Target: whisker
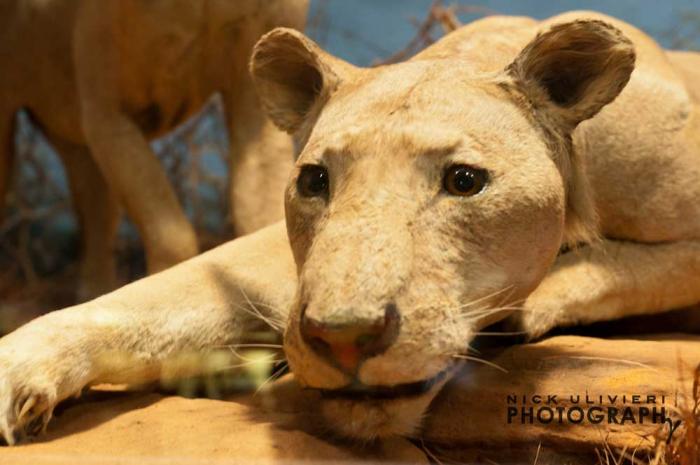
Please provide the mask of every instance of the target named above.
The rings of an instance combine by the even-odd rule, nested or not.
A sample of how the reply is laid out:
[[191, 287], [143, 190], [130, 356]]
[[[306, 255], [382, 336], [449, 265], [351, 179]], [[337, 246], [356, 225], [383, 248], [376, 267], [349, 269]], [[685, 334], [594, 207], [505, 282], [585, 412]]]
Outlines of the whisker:
[[560, 358], [571, 359], [587, 360], [596, 361], [603, 361], [612, 362], [636, 366], [648, 369], [654, 371], [660, 371], [654, 367], [644, 363], [631, 360], [613, 358], [592, 356], [563, 355], [554, 355], [552, 356], [545, 357], [545, 359], [556, 359]]
[[495, 305], [484, 305], [477, 308], [471, 309], [473, 308], [464, 309], [463, 306], [457, 308], [463, 309], [462, 310], [461, 314], [472, 313], [502, 309], [508, 310], [515, 309], [524, 309], [523, 305], [526, 299], [520, 299], [505, 305], [502, 303]]
[[227, 347], [227, 348], [231, 347], [240, 348], [266, 348], [281, 349], [284, 347], [280, 344], [276, 344], [264, 343], [259, 344], [255, 343], [243, 343], [241, 344], [234, 344], [221, 347]]
[[507, 305], [496, 305], [479, 307], [476, 311], [490, 310], [499, 309], [524, 309], [525, 307], [519, 304], [524, 303], [522, 302], [513, 302]]
[[469, 344], [467, 344], [467, 350], [469, 350], [475, 353], [476, 354], [481, 354], [481, 351], [480, 351], [474, 347]]
[[[241, 286], [239, 284], [239, 290], [250, 307], [252, 309], [256, 312], [261, 319], [270, 325], [270, 322], [274, 322], [274, 318], [268, 317], [262, 314], [262, 312], [255, 306]], [[281, 328], [285, 325], [283, 324], [279, 326]], [[274, 325], [273, 328], [274, 330]]]
[[467, 307], [472, 306], [497, 296], [513, 288], [513, 284], [502, 289], [476, 299], [460, 306], [455, 309], [461, 309]]
[[510, 306], [505, 306], [501, 307], [486, 308], [475, 311], [470, 311], [462, 313], [461, 316], [467, 317], [470, 316], [479, 317], [484, 315], [488, 315], [500, 312], [510, 311], [517, 312], [528, 312], [533, 311], [524, 307]]
[[[236, 350], [236, 348], [232, 346], [227, 347], [231, 353], [236, 357], [241, 360], [250, 362], [254, 362], [258, 360], [253, 358], [247, 357], [242, 354]], [[269, 358], [274, 357], [279, 354], [271, 353], [266, 356]]]
[[422, 438], [420, 441], [421, 449], [425, 452], [429, 459], [433, 461], [438, 465], [444, 465], [436, 456], [425, 444]]
[[[499, 295], [513, 288], [513, 285], [511, 285], [483, 296], [461, 305], [458, 305], [454, 307], [449, 307], [448, 311], [453, 311], [462, 309], [476, 305], [484, 301]], [[433, 303], [428, 305], [416, 307], [420, 309], [426, 308], [435, 306]], [[502, 302], [507, 299], [507, 295], [500, 301]], [[486, 306], [482, 308], [487, 308]]]
[[258, 348], [265, 349], [263, 348], [278, 349], [283, 349], [283, 346], [281, 344], [261, 343], [241, 343], [237, 344], [213, 345], [208, 348], [216, 350], [221, 349], [225, 349], [229, 350], [232, 348], [254, 348], [252, 349]]
[[267, 359], [259, 359], [255, 360], [251, 360], [247, 362], [238, 364], [230, 365], [223, 367], [222, 370], [227, 370], [239, 368], [243, 368], [254, 364], [255, 363], [263, 362], [268, 363], [273, 363], [271, 364], [278, 363], [284, 361], [284, 359], [277, 359], [273, 360]]
[[284, 372], [284, 370], [288, 365], [286, 361], [282, 361], [282, 362], [270, 376], [258, 387], [253, 396], [255, 396], [268, 384], [272, 382], [281, 377]]
[[476, 336], [509, 336], [524, 335], [528, 333], [525, 331], [513, 331], [511, 332], [480, 332], [472, 333]]
[[282, 332], [282, 327], [278, 326], [279, 324], [261, 314], [257, 309], [253, 310], [245, 306], [235, 303], [234, 304], [235, 307], [251, 315], [267, 324], [270, 328], [277, 332]]
[[236, 344], [216, 345], [209, 346], [206, 350], [207, 352], [211, 351], [215, 351], [227, 350], [237, 358], [241, 360], [252, 360], [247, 357], [238, 351], [237, 349], [265, 349], [282, 350], [284, 346], [277, 344], [265, 344], [245, 343], [240, 344]]
[[245, 306], [235, 303], [234, 304], [236, 307], [254, 316], [264, 322], [274, 330], [277, 332], [282, 332], [284, 325], [283, 323], [276, 323], [273, 318], [267, 317], [252, 303], [243, 289], [239, 285], [239, 289], [244, 298], [249, 306], [249, 309]]
[[491, 367], [499, 370], [505, 373], [508, 373], [508, 370], [494, 363], [480, 358], [467, 355], [463, 354], [457, 354], [452, 356], [454, 358], [460, 359], [477, 362]]
[[276, 312], [277, 313], [282, 313], [282, 310], [279, 308], [264, 302], [258, 301], [251, 301], [251, 303], [256, 304], [254, 305], [259, 306], [267, 308]]

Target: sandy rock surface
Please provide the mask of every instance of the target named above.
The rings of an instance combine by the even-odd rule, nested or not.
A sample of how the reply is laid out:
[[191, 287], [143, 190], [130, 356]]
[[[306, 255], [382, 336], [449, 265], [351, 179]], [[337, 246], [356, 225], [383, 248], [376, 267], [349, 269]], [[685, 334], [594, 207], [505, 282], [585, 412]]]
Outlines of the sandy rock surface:
[[[693, 373], [700, 362], [700, 337], [672, 335], [649, 340], [615, 340], [562, 336], [481, 354], [508, 372], [470, 362], [434, 401], [422, 433], [428, 453], [406, 440], [398, 439], [365, 449], [335, 442], [324, 433], [315, 410], [319, 403], [315, 394], [300, 390], [290, 375], [275, 383], [259, 395], [216, 400], [122, 392], [93, 392], [62, 411], [51, 423], [47, 434], [33, 443], [12, 448], [0, 448], [0, 464], [89, 464], [300, 463], [333, 463], [364, 462], [427, 463], [429, 454], [435, 463], [534, 463], [535, 456], [539, 465], [593, 463], [595, 449], [638, 451], [638, 457], [650, 453], [660, 432], [665, 435], [669, 426], [637, 421], [624, 423], [555, 421], [548, 423], [519, 421], [520, 412], [508, 422], [508, 408], [538, 407], [532, 396], [557, 395], [556, 407], [575, 408], [570, 396], [580, 396], [584, 413], [594, 406], [605, 410], [611, 406], [620, 410], [628, 407], [638, 421], [641, 409], [648, 406], [646, 395], [653, 395], [666, 406], [666, 412], [673, 421], [679, 418], [677, 411], [692, 400]], [[517, 404], [510, 404], [507, 398], [517, 396]], [[586, 394], [593, 402], [584, 406]], [[644, 402], [633, 402], [636, 394]], [[683, 434], [683, 424], [676, 434]]]
[[66, 409], [51, 423], [48, 433], [32, 443], [11, 448], [0, 448], [0, 465], [75, 465], [120, 465], [161, 464], [165, 465], [214, 464], [318, 463], [381, 462], [427, 463], [425, 454], [406, 440], [391, 441], [371, 450], [361, 450], [322, 439], [310, 431], [315, 425], [303, 425], [293, 412], [271, 414], [263, 409], [252, 407], [248, 401], [231, 400], [189, 399], [172, 396], [119, 392], [88, 393], [87, 398]]
[[[680, 335], [655, 336], [649, 340], [614, 340], [569, 336], [554, 337], [537, 343], [510, 347], [488, 359], [507, 372], [482, 365], [471, 365], [449, 384], [435, 401], [425, 424], [425, 440], [452, 450], [443, 452], [443, 457], [469, 462], [477, 457], [501, 463], [533, 463], [540, 445], [539, 464], [548, 463], [542, 453], [565, 452], [568, 460], [556, 459], [551, 463], [580, 463], [568, 456], [585, 457], [581, 463], [595, 463], [595, 451], [636, 451], [638, 459], [652, 453], [658, 438], [665, 440], [669, 433], [669, 423], [653, 423], [653, 407], [659, 414], [662, 406], [669, 421], [682, 421], [672, 437], [676, 439], [683, 433], [687, 422], [684, 415], [695, 402], [692, 394], [694, 373], [700, 362], [700, 337]], [[542, 421], [538, 421], [537, 412], [540, 407], [550, 407], [554, 418], [548, 422], [549, 412], [542, 411]], [[591, 422], [587, 414], [593, 408], [591, 418], [603, 417], [600, 422]], [[580, 412], [570, 410], [577, 407], [583, 411], [583, 421], [579, 421]], [[508, 408], [516, 409], [509, 422]], [[509, 401], [509, 396], [516, 396], [516, 402]], [[558, 420], [560, 407], [563, 421]], [[549, 395], [557, 397], [548, 403]]]

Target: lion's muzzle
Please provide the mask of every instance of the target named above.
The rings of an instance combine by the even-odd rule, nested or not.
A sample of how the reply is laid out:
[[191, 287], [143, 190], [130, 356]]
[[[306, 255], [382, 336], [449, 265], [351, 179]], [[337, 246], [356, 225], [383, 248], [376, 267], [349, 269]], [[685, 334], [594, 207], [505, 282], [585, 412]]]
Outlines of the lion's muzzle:
[[338, 368], [348, 374], [355, 374], [363, 360], [382, 354], [393, 344], [399, 334], [400, 316], [396, 306], [392, 303], [385, 306], [383, 316], [375, 319], [358, 319], [340, 324], [317, 319], [312, 317], [306, 312], [307, 306], [302, 309], [300, 332], [305, 342], [313, 351]]

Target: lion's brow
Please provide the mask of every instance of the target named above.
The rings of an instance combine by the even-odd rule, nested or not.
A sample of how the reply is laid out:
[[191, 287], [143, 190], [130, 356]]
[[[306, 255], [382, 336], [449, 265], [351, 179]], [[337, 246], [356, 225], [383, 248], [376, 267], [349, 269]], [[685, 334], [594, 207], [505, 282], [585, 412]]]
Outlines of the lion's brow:
[[[396, 131], [383, 127], [381, 131], [361, 132], [353, 134], [347, 134], [341, 138], [342, 143], [327, 147], [324, 151], [325, 156], [340, 154], [352, 156], [354, 152], [364, 153], [371, 148], [375, 149], [379, 143], [399, 148], [403, 152], [418, 156], [440, 157], [447, 156], [455, 152], [464, 142], [460, 136], [452, 133], [440, 134], [441, 131], [432, 131], [426, 134], [424, 130], [414, 131], [406, 128]], [[368, 143], [373, 147], [365, 147]]]
[[425, 130], [419, 131], [403, 131], [398, 135], [399, 145], [406, 148], [416, 155], [434, 157], [443, 157], [451, 154], [457, 150], [463, 143], [462, 137], [460, 137], [451, 133], [447, 134], [440, 134], [441, 130], [425, 132]]

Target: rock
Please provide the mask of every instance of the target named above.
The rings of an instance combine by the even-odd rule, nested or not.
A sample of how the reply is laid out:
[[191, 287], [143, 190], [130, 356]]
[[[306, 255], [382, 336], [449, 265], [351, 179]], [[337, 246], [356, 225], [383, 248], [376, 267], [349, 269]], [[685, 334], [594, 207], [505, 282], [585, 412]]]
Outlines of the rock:
[[357, 461], [379, 462], [384, 461], [396, 462], [427, 463], [425, 455], [408, 441], [397, 439], [370, 450], [360, 450], [315, 436], [296, 421], [297, 413], [271, 413], [252, 406], [247, 399], [222, 400], [196, 399], [138, 393], [99, 392], [89, 394], [90, 400], [82, 401], [68, 408], [51, 423], [48, 433], [33, 443], [10, 448], [0, 448], [0, 462], [4, 465], [75, 465], [134, 465], [138, 464], [251, 463], [262, 464], [312, 462], [330, 463]]
[[[536, 408], [545, 404], [533, 404], [533, 395], [557, 395], [557, 408], [582, 407], [585, 416], [592, 406], [626, 408], [636, 420], [652, 394], [672, 422], [681, 419], [675, 407], [683, 408], [689, 405], [695, 368], [700, 364], [700, 337], [677, 335], [652, 340], [613, 340], [567, 336], [555, 337], [536, 343], [511, 347], [480, 355], [507, 370], [507, 374], [488, 365], [469, 363], [433, 402], [421, 435], [435, 463], [536, 463], [540, 465], [596, 463], [595, 452], [612, 454], [608, 460], [613, 464], [623, 449], [641, 458], [651, 453], [657, 438], [666, 439], [669, 425], [650, 422], [598, 423], [569, 421], [540, 423], [521, 422], [521, 408]], [[224, 401], [124, 392], [92, 392], [87, 399], [76, 402], [51, 423], [48, 433], [32, 444], [0, 449], [0, 463], [10, 465], [116, 464], [163, 463], [169, 464], [252, 462], [258, 463], [380, 461], [408, 463], [427, 463], [426, 453], [405, 439], [394, 439], [365, 450], [336, 442], [323, 433], [313, 407], [319, 402], [315, 393], [301, 390], [289, 375], [256, 396], [236, 397]], [[519, 409], [508, 423], [508, 407]], [[586, 393], [593, 404], [584, 405]], [[579, 396], [579, 404], [573, 403], [571, 396]], [[673, 434], [682, 435], [684, 424]]]
[[[541, 444], [540, 459], [552, 451], [567, 452], [567, 461], [573, 456], [592, 457], [596, 451], [636, 451], [637, 458], [651, 453], [657, 438], [664, 441], [669, 433], [669, 423], [651, 423], [651, 412], [640, 422], [642, 408], [665, 407], [665, 415], [672, 421], [682, 419], [675, 407], [686, 408], [692, 404], [692, 387], [695, 369], [700, 363], [700, 337], [679, 335], [653, 340], [611, 340], [569, 336], [555, 337], [536, 343], [510, 347], [490, 358], [487, 353], [480, 355], [505, 369], [506, 373], [486, 365], [472, 363], [445, 388], [432, 405], [424, 430], [424, 439], [442, 451], [444, 457], [468, 462], [478, 457], [502, 463], [533, 463], [537, 448]], [[540, 395], [545, 403], [548, 395], [556, 395], [557, 403], [549, 407], [562, 407], [566, 413], [570, 407], [581, 406], [585, 416], [594, 407], [602, 407], [602, 412], [593, 409], [594, 420], [599, 413], [607, 415], [601, 423], [577, 422], [578, 412], [571, 411], [572, 419], [565, 415], [560, 424], [555, 410], [555, 419], [551, 423], [530, 422], [529, 407], [535, 412], [546, 403], [534, 404], [532, 395]], [[609, 422], [608, 407], [618, 408], [616, 419], [621, 422], [625, 407], [629, 407], [631, 417], [622, 424]], [[517, 413], [508, 421], [509, 407], [515, 408]], [[653, 395], [657, 404], [647, 404], [647, 395]], [[571, 395], [579, 397], [579, 405], [572, 402]], [[516, 396], [516, 403], [509, 403], [509, 396]], [[522, 408], [528, 409], [523, 423]], [[682, 426], [674, 434], [683, 434]], [[551, 463], [563, 463], [559, 457]], [[586, 404], [586, 394], [592, 403]]]

